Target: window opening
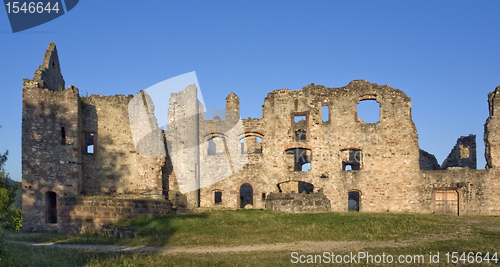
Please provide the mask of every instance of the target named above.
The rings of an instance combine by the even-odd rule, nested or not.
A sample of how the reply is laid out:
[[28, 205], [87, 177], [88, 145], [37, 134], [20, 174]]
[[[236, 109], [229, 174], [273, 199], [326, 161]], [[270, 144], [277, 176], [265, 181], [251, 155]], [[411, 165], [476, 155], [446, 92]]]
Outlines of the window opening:
[[370, 123], [375, 123], [379, 122], [380, 118], [380, 105], [376, 100], [372, 99], [367, 99], [369, 100], [363, 100], [358, 103], [357, 108], [357, 118], [359, 122]]
[[311, 166], [311, 163], [304, 163], [301, 167], [301, 171], [305, 172], [310, 170]]
[[210, 138], [207, 142], [207, 155], [216, 155], [216, 144], [213, 139], [214, 138]]
[[241, 138], [243, 139], [240, 139], [240, 146], [241, 154], [246, 154], [247, 152], [247, 150], [245, 148], [245, 138]]
[[262, 201], [265, 201], [266, 199], [266, 193], [262, 193]]
[[348, 192], [348, 211], [354, 211], [358, 212], [359, 210], [360, 204], [360, 196], [359, 192], [355, 191], [352, 191]]
[[247, 183], [244, 183], [240, 188], [240, 208], [245, 208], [245, 206], [249, 204], [253, 206], [253, 189], [251, 185]]
[[362, 152], [363, 151], [359, 150], [348, 149], [346, 150], [341, 151], [342, 163], [342, 170], [346, 171], [351, 170], [360, 170], [360, 169], [362, 165]]
[[295, 140], [298, 141], [302, 141], [307, 139], [307, 117], [305, 116], [294, 116], [294, 125], [293, 129], [294, 129]]
[[262, 138], [255, 136], [250, 135], [250, 136], [243, 137], [240, 141], [241, 145], [241, 154], [258, 154], [262, 153]]
[[61, 127], [61, 145], [66, 145], [66, 140], [65, 127]]
[[314, 191], [314, 186], [313, 184], [301, 181], [299, 181], [298, 184], [298, 192], [300, 193], [305, 192], [307, 194], [313, 193]]
[[292, 171], [307, 171], [312, 168], [311, 161], [311, 150], [303, 148], [293, 148], [285, 151], [285, 159], [289, 170]]
[[221, 203], [222, 201], [222, 192], [220, 191], [215, 191], [214, 194], [214, 203], [217, 204]]
[[328, 122], [329, 120], [329, 115], [330, 117], [329, 106], [327, 105], [323, 105], [322, 108], [322, 121], [324, 122]]
[[89, 154], [94, 154], [95, 152], [95, 134], [93, 133], [85, 133], [85, 137], [84, 140], [85, 144], [84, 149], [84, 153]]
[[56, 193], [52, 191], [48, 191], [45, 195], [46, 207], [47, 214], [46, 219], [47, 223], [57, 223], [57, 208]]

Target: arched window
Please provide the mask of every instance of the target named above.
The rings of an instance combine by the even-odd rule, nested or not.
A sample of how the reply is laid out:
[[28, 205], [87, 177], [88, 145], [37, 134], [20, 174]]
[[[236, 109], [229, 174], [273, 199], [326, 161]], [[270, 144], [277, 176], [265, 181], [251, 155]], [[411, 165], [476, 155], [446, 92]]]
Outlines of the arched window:
[[52, 191], [49, 191], [45, 193], [46, 214], [46, 219], [47, 223], [57, 223], [57, 206], [56, 193]]
[[241, 153], [242, 154], [258, 154], [262, 153], [262, 138], [258, 136], [254, 135], [248, 135], [240, 139]]

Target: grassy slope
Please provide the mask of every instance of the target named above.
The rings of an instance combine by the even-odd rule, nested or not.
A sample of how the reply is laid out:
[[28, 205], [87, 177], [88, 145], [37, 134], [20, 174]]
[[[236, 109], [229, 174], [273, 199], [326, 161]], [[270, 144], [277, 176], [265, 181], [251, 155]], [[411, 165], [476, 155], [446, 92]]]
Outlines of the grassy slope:
[[[301, 241], [306, 240], [316, 241], [333, 240], [357, 240], [375, 242], [379, 241], [411, 239], [424, 236], [450, 234], [458, 236], [452, 240], [442, 241], [431, 240], [427, 242], [398, 247], [380, 247], [364, 249], [374, 254], [425, 254], [440, 252], [442, 261], [446, 252], [487, 252], [500, 251], [500, 217], [470, 216], [457, 217], [423, 214], [403, 214], [337, 213], [311, 214], [286, 214], [255, 210], [243, 210], [241, 211], [221, 211], [184, 216], [175, 216], [143, 218], [120, 222], [119, 225], [133, 227], [137, 232], [137, 238], [125, 239], [106, 238], [90, 235], [60, 235], [52, 233], [32, 233], [10, 234], [7, 239], [38, 242], [47, 241], [62, 243], [81, 243], [162, 246], [167, 245], [183, 246], [200, 245], [231, 246], [238, 245]], [[255, 266], [284, 266], [290, 264], [290, 251], [271, 252], [218, 253], [162, 255], [103, 253], [64, 250], [9, 244], [10, 254], [4, 261], [18, 262], [22, 266], [202, 266], [225, 265]]]

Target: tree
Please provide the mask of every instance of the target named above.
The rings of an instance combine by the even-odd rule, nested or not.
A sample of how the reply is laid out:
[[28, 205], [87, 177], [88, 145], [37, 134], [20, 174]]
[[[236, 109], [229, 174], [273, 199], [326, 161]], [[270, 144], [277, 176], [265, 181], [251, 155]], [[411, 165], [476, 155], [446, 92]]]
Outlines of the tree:
[[7, 159], [8, 154], [8, 150], [2, 155], [0, 155], [0, 217], [4, 217], [9, 207], [12, 202], [13, 196], [13, 191], [11, 185], [8, 173], [5, 172], [4, 165]]
[[5, 170], [4, 165], [7, 160], [8, 152], [7, 150], [4, 154], [0, 154], [0, 217], [4, 223], [4, 227], [17, 231], [19, 231], [22, 226], [22, 211], [17, 207], [11, 207], [11, 205], [14, 201], [16, 192], [20, 193], [20, 183], [10, 179], [9, 174]]

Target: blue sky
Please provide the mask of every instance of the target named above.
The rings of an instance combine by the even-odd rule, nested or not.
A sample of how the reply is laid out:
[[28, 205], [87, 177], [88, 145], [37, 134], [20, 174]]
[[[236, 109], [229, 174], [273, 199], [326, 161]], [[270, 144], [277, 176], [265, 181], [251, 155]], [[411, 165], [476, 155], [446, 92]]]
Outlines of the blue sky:
[[444, 160], [460, 136], [475, 134], [478, 147], [478, 168], [484, 168], [483, 126], [488, 115], [487, 94], [500, 84], [500, 1], [204, 1], [107, 1], [85, 0], [65, 15], [35, 28], [13, 34], [5, 11], [0, 9], [0, 91], [0, 151], [9, 150], [9, 159], [5, 168], [15, 180], [21, 180], [21, 144], [22, 78], [31, 78], [41, 62], [49, 41], [56, 43], [66, 85], [76, 85], [83, 93], [108, 95], [119, 94], [134, 94], [168, 78], [195, 71], [208, 109], [224, 108], [225, 98], [231, 91], [240, 96], [241, 117], [261, 117], [261, 107], [268, 91], [285, 88], [296, 90], [312, 83], [341, 88], [357, 78], [380, 84], [388, 84], [405, 92], [412, 100], [412, 115], [418, 131], [420, 147], [436, 156], [440, 164]]

